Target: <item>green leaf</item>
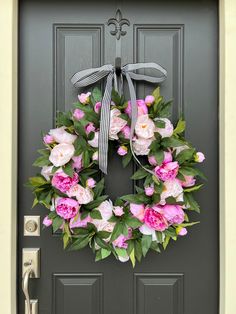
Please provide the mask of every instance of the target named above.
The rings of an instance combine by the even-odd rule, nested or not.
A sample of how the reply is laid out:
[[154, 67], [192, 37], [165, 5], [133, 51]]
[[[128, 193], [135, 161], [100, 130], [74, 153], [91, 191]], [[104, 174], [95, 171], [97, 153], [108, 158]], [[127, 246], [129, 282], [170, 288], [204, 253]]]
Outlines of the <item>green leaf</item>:
[[108, 237], [112, 234], [110, 232], [106, 231], [99, 231], [98, 233], [97, 231], [97, 236], [98, 236], [103, 239], [105, 239], [110, 238]]
[[71, 113], [69, 112], [66, 113], [62, 112], [58, 112], [57, 115], [56, 119], [56, 123], [58, 127], [63, 126], [69, 127], [73, 125], [73, 121], [69, 118], [71, 118]]
[[115, 247], [115, 250], [118, 256], [125, 257], [127, 256], [127, 252], [126, 249], [117, 247]]
[[40, 167], [47, 166], [51, 164], [50, 159], [49, 161], [48, 156], [41, 156], [37, 158], [33, 164], [33, 166]]
[[90, 213], [90, 217], [94, 219], [102, 219], [102, 217], [100, 211], [93, 209]]
[[112, 233], [110, 242], [113, 242], [116, 238], [117, 240], [118, 236], [122, 234], [123, 230], [123, 223], [119, 222], [115, 224], [115, 226]]
[[185, 149], [179, 153], [175, 158], [178, 162], [180, 164], [181, 164], [186, 161], [191, 160], [195, 151], [195, 149]]
[[170, 227], [164, 231], [164, 234], [167, 236], [172, 237], [170, 238], [176, 237], [177, 233], [176, 235], [176, 230], [174, 228]]
[[34, 187], [39, 187], [48, 183], [45, 178], [44, 178], [40, 176], [35, 176], [37, 177], [30, 177], [28, 180], [29, 184]]
[[53, 219], [52, 228], [53, 226], [53, 232], [55, 232], [61, 227], [64, 222], [64, 221], [61, 217], [57, 216]]
[[145, 169], [141, 168], [139, 169], [132, 175], [131, 179], [136, 180], [142, 179], [144, 178], [149, 174]]
[[163, 147], [167, 148], [172, 147], [177, 147], [185, 145], [185, 142], [177, 138], [172, 136], [173, 137], [167, 137], [162, 139], [161, 143]]
[[135, 185], [135, 189], [138, 194], [143, 194], [144, 192], [145, 191], [141, 188]]
[[156, 193], [154, 193], [152, 197], [153, 202], [154, 204], [158, 204], [160, 201], [160, 194]]
[[143, 223], [141, 223], [138, 219], [134, 217], [129, 217], [129, 216], [125, 219], [125, 223], [130, 227], [134, 229], [135, 229], [141, 226]]
[[175, 226], [178, 227], [188, 227], [201, 223], [198, 221], [197, 222], [187, 223], [183, 223]]
[[188, 192], [187, 193], [199, 190], [203, 185], [204, 184], [199, 184], [201, 185], [192, 186], [194, 187], [185, 188], [184, 191], [184, 192]]
[[157, 128], [165, 128], [166, 123], [165, 122], [165, 121], [158, 119], [154, 119], [154, 123]]
[[154, 156], [156, 160], [158, 165], [161, 165], [163, 163], [164, 157], [164, 151], [160, 150], [159, 150], [155, 152], [154, 151]]
[[141, 241], [137, 240], [133, 242], [135, 243], [134, 244], [135, 256], [140, 263], [142, 256], [142, 250]]
[[92, 96], [95, 102], [100, 102], [102, 99], [102, 93], [100, 89], [96, 87], [92, 90]]
[[169, 235], [168, 237], [167, 235], [164, 240], [163, 245], [164, 250], [166, 250], [167, 247], [169, 243], [170, 239]]
[[206, 177], [205, 176], [199, 169], [185, 166], [181, 166], [183, 167], [180, 167], [179, 171], [182, 175], [193, 176], [198, 176], [206, 180]]
[[65, 250], [68, 245], [70, 240], [70, 239], [69, 235], [66, 233], [64, 233], [63, 236], [63, 247]]
[[101, 255], [102, 259], [104, 259], [108, 257], [111, 253], [111, 251], [104, 248], [102, 248], [101, 251]]
[[135, 258], [135, 253], [134, 249], [133, 249], [130, 254], [130, 259], [132, 263], [133, 269], [135, 266], [136, 261]]
[[154, 95], [155, 101], [156, 102], [158, 102], [160, 95], [160, 87], [159, 86], [155, 89], [154, 90], [152, 93], [153, 97]]
[[151, 245], [152, 241], [152, 236], [150, 235], [143, 235], [142, 238], [141, 242], [142, 246], [142, 252], [144, 257], [145, 257]]
[[127, 166], [130, 162], [132, 159], [132, 154], [130, 148], [125, 156], [123, 156], [122, 160], [122, 164], [124, 168], [127, 167]]
[[91, 238], [90, 234], [85, 236], [81, 236], [79, 237], [70, 245], [69, 250], [71, 251], [75, 250], [79, 250], [87, 246]]
[[149, 197], [148, 197], [144, 194], [131, 194], [127, 195], [120, 197], [122, 200], [128, 201], [128, 202], [137, 204], [148, 203], [149, 201]]
[[70, 162], [68, 163], [64, 166], [63, 167], [63, 172], [72, 178], [73, 178], [74, 172], [72, 165], [72, 163]]
[[37, 150], [38, 153], [46, 157], [49, 157], [50, 153], [50, 150], [48, 149], [41, 149]]
[[83, 153], [82, 157], [83, 163], [83, 167], [86, 168], [88, 167], [90, 163], [90, 158], [89, 153], [86, 149]]
[[111, 98], [113, 102], [117, 105], [120, 105], [121, 99], [119, 93], [113, 89], [112, 92]]
[[184, 194], [184, 200], [185, 204], [189, 205], [191, 207], [186, 209], [197, 211], [196, 212], [200, 213], [200, 207], [196, 201], [194, 199], [191, 193], [186, 193], [188, 194]]
[[150, 249], [151, 249], [159, 253], [161, 252], [158, 244], [156, 241], [153, 241], [151, 244]]
[[158, 107], [156, 112], [158, 117], [164, 118], [168, 118], [170, 115], [170, 110], [172, 103], [170, 100], [169, 102], [165, 103], [160, 103], [159, 102]]
[[186, 126], [186, 122], [184, 120], [180, 119], [177, 124], [176, 128], [175, 128], [173, 133], [175, 134], [179, 134], [183, 132], [184, 132]]
[[94, 198], [95, 198], [99, 197], [102, 193], [104, 189], [105, 183], [105, 181], [103, 177], [96, 185], [94, 189], [93, 190], [94, 194]]
[[99, 206], [103, 201], [107, 199], [108, 195], [103, 195], [99, 197], [95, 200], [83, 206], [88, 210], [91, 210]]
[[[84, 127], [81, 123], [80, 121], [74, 121], [74, 127], [75, 131], [77, 134], [78, 135], [83, 136], [85, 138], [87, 137]], [[79, 139], [78, 140], [79, 142]]]
[[95, 240], [98, 246], [102, 248], [107, 249], [109, 248], [109, 246], [105, 241], [100, 238], [100, 237], [96, 236], [95, 239]]

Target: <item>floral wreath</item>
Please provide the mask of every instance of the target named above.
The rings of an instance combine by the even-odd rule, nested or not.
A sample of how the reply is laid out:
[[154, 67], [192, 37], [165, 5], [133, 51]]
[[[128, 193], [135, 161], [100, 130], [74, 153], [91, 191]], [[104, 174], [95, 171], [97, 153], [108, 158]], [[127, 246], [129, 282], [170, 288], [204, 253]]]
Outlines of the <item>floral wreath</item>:
[[[42, 204], [50, 211], [43, 221], [43, 226], [51, 226], [54, 232], [60, 229], [65, 249], [74, 250], [79, 250], [89, 245], [96, 255], [96, 261], [104, 259], [112, 254], [118, 259], [123, 262], [131, 260], [134, 268], [136, 260], [140, 261], [150, 249], [161, 253], [161, 248], [166, 249], [170, 239], [176, 240], [187, 234], [187, 228], [197, 223], [189, 221], [188, 212], [193, 211], [199, 212], [200, 208], [193, 196], [193, 192], [199, 190], [203, 184], [196, 184], [196, 177], [205, 178], [201, 171], [196, 167], [196, 163], [201, 163], [205, 158], [203, 153], [197, 151], [183, 136], [185, 128], [185, 121], [180, 119], [175, 128], [169, 119], [171, 102], [165, 102], [158, 88], [144, 99], [137, 100], [138, 116], [132, 141], [135, 155], [142, 156], [146, 163], [138, 167], [137, 171], [133, 174], [132, 179], [137, 180], [136, 193], [122, 196], [111, 202], [108, 195], [104, 195], [104, 180], [98, 167], [98, 149], [99, 127], [102, 93], [97, 87], [90, 92], [80, 94], [74, 110], [65, 113], [60, 111], [57, 116], [57, 127], [43, 137], [45, 148], [38, 150], [40, 157], [34, 162], [34, 166], [41, 167], [41, 173], [34, 177], [29, 178], [27, 186], [31, 188], [35, 197], [33, 205]], [[130, 131], [131, 104], [113, 90], [110, 117], [109, 141], [113, 141], [117, 147], [117, 153], [122, 159], [125, 168], [133, 159], [129, 141]]]

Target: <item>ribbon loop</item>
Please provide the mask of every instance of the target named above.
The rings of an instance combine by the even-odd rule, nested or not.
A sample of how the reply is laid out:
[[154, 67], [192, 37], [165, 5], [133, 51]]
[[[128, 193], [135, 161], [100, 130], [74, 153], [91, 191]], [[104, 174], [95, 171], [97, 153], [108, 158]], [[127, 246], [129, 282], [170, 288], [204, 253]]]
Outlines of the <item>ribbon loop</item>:
[[[78, 88], [88, 86], [97, 82], [106, 77], [107, 77], [106, 85], [102, 101], [100, 122], [99, 143], [99, 168], [103, 173], [107, 174], [108, 143], [109, 139], [110, 119], [110, 114], [111, 96], [113, 84], [113, 79], [116, 91], [117, 89], [117, 77], [115, 71], [115, 66], [108, 64], [97, 68], [93, 68], [80, 71], [74, 74], [71, 79], [73, 85]], [[159, 65], [155, 63], [137, 63], [133, 64], [127, 64], [121, 68], [121, 81], [123, 86], [123, 76], [126, 77], [131, 101], [131, 123], [130, 146], [132, 154], [136, 162], [151, 174], [152, 172], [141, 165], [133, 150], [132, 141], [138, 114], [138, 109], [136, 103], [136, 98], [135, 89], [133, 84], [133, 80], [140, 81], [146, 81], [152, 83], [159, 83], [164, 81], [167, 76], [167, 71]], [[162, 75], [161, 77], [146, 75], [132, 72], [138, 70], [144, 70], [150, 68], [159, 71]]]

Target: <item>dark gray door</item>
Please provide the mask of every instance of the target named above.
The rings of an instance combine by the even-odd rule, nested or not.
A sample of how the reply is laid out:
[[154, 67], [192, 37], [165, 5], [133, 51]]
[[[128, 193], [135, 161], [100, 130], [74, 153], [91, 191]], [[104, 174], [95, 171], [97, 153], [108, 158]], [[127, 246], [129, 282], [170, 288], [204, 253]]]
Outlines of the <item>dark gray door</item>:
[[[189, 1], [179, 0], [159, 1], [155, 0], [135, 1], [94, 0], [82, 1], [25, 0], [20, 2], [20, 23], [19, 136], [19, 279], [21, 275], [21, 251], [23, 247], [41, 247], [41, 278], [30, 282], [32, 298], [39, 298], [40, 314], [168, 314], [216, 314], [218, 309], [218, 147], [217, 115], [218, 111], [218, 24], [217, 1], [209, 0], [201, 1], [197, 0]], [[28, 177], [33, 175], [37, 171], [31, 165], [36, 156], [36, 151], [41, 144], [40, 131], [52, 128], [56, 110], [68, 110], [76, 98], [77, 92], [71, 84], [69, 79], [73, 73], [79, 70], [108, 63], [114, 63], [115, 53], [115, 37], [109, 33], [113, 27], [106, 24], [109, 18], [113, 18], [118, 7], [130, 22], [130, 27], [124, 26], [127, 33], [122, 39], [122, 64], [147, 61], [157, 62], [168, 70], [168, 78], [162, 86], [162, 93], [168, 98], [174, 98], [173, 115], [174, 119], [184, 113], [188, 125], [186, 136], [201, 150], [206, 154], [205, 172], [209, 179], [204, 190], [198, 194], [198, 200], [202, 207], [201, 224], [191, 229], [188, 236], [170, 245], [167, 251], [161, 254], [150, 254], [133, 270], [130, 263], [123, 264], [111, 258], [95, 264], [93, 254], [89, 248], [78, 252], [64, 252], [59, 237], [51, 235], [50, 230], [41, 231], [41, 237], [23, 237], [23, 215], [38, 215], [45, 216], [46, 211], [39, 206], [31, 211], [32, 197], [30, 191], [23, 187]], [[107, 191], [113, 197], [118, 195], [131, 193], [133, 188], [131, 180], [132, 167], [123, 171], [120, 161], [112, 159], [110, 162], [107, 180]], [[137, 84], [137, 92], [140, 97], [151, 90], [151, 85]], [[23, 295], [19, 284], [19, 313], [23, 314]]]

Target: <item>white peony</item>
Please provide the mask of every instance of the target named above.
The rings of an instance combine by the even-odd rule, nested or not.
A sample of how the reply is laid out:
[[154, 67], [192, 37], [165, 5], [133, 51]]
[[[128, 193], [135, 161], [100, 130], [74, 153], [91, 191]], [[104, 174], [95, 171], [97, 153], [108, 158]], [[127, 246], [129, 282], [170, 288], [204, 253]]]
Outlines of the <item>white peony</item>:
[[156, 233], [155, 229], [153, 229], [149, 227], [145, 224], [143, 224], [139, 229], [140, 232], [145, 235], [152, 235], [152, 241], [156, 241], [157, 240]]
[[110, 233], [112, 233], [115, 226], [115, 223], [109, 222], [105, 220], [99, 219], [93, 219], [92, 222], [94, 224], [98, 231], [106, 231]]
[[41, 175], [48, 181], [50, 180], [50, 176], [52, 176], [52, 170], [53, 166], [43, 166], [41, 170]]
[[71, 144], [62, 143], [55, 146], [52, 150], [50, 154], [49, 159], [55, 167], [63, 166], [64, 165], [69, 162], [72, 157], [73, 157], [75, 150], [74, 146]]
[[147, 139], [151, 138], [154, 136], [155, 126], [154, 122], [149, 118], [148, 114], [144, 114], [146, 115], [140, 115], [137, 120], [135, 127], [135, 131], [136, 135], [140, 138]]
[[168, 180], [164, 182], [164, 190], [161, 194], [161, 198], [160, 203], [161, 205], [165, 205], [165, 199], [169, 197], [173, 197], [176, 198], [177, 201], [183, 201], [183, 189], [181, 184], [178, 179], [171, 179], [173, 180]]
[[166, 118], [159, 118], [157, 119], [165, 122], [165, 127], [163, 128], [157, 128], [156, 126], [155, 132], [158, 132], [161, 136], [163, 138], [167, 137], [171, 137], [173, 135], [173, 131], [174, 129], [172, 124], [170, 120]]
[[69, 133], [66, 131], [64, 130], [66, 129], [63, 125], [62, 127], [50, 130], [49, 135], [51, 135], [57, 143], [62, 143], [71, 144], [76, 140], [77, 136]]
[[136, 155], [148, 155], [149, 151], [150, 151], [149, 147], [151, 144], [153, 139], [149, 139], [137, 138], [133, 143], [133, 148]]
[[94, 137], [93, 139], [88, 141], [88, 144], [93, 147], [95, 148], [99, 147], [98, 146], [99, 132], [95, 132]]
[[127, 122], [127, 121], [119, 117], [119, 115], [122, 113], [116, 108], [115, 108], [111, 110], [110, 115], [110, 125], [109, 134], [109, 138], [113, 140], [114, 139], [118, 139], [118, 135], [117, 134], [126, 126]]
[[76, 197], [77, 200], [79, 204], [87, 204], [93, 201], [93, 194], [91, 190], [92, 189], [82, 187], [82, 186], [78, 184], [74, 186], [70, 188], [70, 189], [67, 193], [68, 196], [71, 197]]
[[108, 220], [112, 217], [113, 213], [113, 206], [111, 200], [108, 200], [104, 201], [96, 208], [101, 214], [103, 220]]

